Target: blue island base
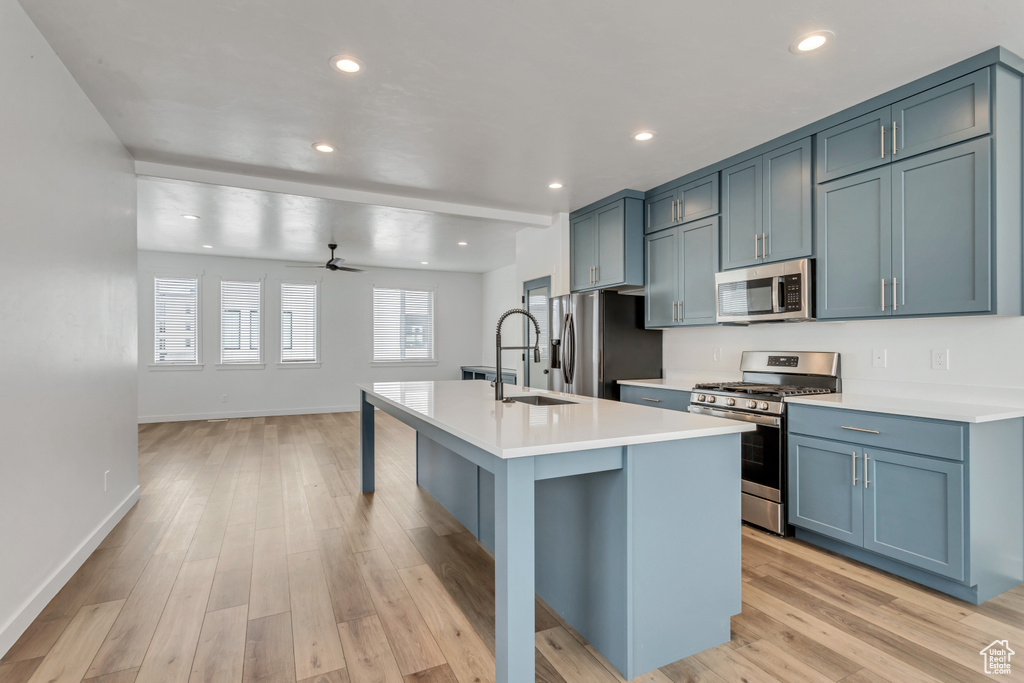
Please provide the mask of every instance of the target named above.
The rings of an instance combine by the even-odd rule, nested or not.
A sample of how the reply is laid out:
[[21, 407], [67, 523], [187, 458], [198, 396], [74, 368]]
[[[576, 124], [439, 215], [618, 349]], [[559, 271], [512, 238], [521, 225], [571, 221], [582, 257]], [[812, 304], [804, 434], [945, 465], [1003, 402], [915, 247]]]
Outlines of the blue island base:
[[[536, 593], [628, 679], [730, 640], [730, 618], [741, 611], [740, 435], [735, 434], [577, 452], [559, 455], [617, 463], [608, 470], [585, 474], [572, 474], [572, 467], [543, 469], [535, 485]], [[494, 551], [494, 475], [420, 433], [417, 437], [417, 481], [487, 547]]]

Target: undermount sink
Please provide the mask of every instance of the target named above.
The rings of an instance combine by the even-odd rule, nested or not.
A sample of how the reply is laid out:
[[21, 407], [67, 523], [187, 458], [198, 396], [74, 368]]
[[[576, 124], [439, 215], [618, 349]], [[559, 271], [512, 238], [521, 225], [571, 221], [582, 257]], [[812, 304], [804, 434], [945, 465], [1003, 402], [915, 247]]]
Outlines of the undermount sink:
[[512, 396], [505, 399], [507, 401], [514, 401], [531, 405], [540, 406], [550, 406], [576, 404], [577, 402], [565, 400], [544, 395], [522, 395], [518, 396]]

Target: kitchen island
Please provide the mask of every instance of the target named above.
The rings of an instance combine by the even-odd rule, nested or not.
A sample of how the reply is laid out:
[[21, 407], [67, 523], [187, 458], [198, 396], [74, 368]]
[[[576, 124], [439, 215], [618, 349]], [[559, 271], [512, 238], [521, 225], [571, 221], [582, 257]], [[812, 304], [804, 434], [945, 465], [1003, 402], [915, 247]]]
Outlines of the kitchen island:
[[496, 402], [490, 384], [480, 381], [378, 383], [361, 387], [361, 484], [364, 494], [374, 491], [374, 408], [378, 408], [417, 430], [417, 481], [493, 551], [495, 556], [496, 680], [503, 683], [534, 682], [534, 594], [538, 594], [628, 679], [730, 640], [730, 618], [741, 611], [740, 514], [740, 433], [754, 428], [744, 423], [539, 390], [508, 388], [508, 395], [538, 402], [569, 401], [554, 405]]

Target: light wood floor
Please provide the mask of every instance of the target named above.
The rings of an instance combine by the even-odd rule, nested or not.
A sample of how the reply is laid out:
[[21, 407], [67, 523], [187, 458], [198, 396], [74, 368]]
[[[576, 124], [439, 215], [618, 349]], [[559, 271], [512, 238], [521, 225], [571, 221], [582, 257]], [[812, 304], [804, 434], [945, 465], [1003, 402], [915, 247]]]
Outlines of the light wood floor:
[[[454, 519], [414, 484], [414, 432], [385, 415], [378, 417], [378, 493], [364, 497], [357, 492], [357, 413], [144, 425], [139, 430], [141, 499], [0, 662], [0, 682], [89, 680], [104, 683], [164, 681], [321, 681], [327, 683], [464, 683], [493, 680], [493, 559]], [[640, 677], [643, 682], [840, 681], [987, 681], [979, 651], [995, 639], [1007, 639], [1020, 654], [1012, 680], [1024, 680], [1024, 589], [1018, 588], [977, 608], [801, 543], [743, 530], [744, 612], [733, 619], [733, 641]], [[622, 681], [587, 643], [539, 603], [537, 611], [537, 680], [558, 683]]]

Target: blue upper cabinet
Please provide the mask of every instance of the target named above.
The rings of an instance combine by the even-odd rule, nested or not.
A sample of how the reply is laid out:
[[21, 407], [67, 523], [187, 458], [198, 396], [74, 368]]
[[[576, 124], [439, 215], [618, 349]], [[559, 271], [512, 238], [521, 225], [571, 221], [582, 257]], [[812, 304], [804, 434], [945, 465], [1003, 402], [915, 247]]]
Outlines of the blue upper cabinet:
[[682, 185], [659, 192], [647, 197], [646, 204], [645, 233], [652, 233], [682, 224], [719, 214], [719, 180], [717, 172]]
[[643, 193], [627, 190], [570, 214], [570, 279], [572, 291], [609, 288], [629, 288], [642, 286], [644, 282], [643, 271], [644, 256], [643, 251]]
[[828, 129], [816, 135], [816, 181], [821, 183], [991, 133], [989, 69], [984, 69], [943, 84]]
[[716, 315], [714, 275], [717, 269], [719, 237], [718, 218], [713, 217], [645, 236], [647, 267], [645, 287], [645, 327], [650, 328], [663, 328], [681, 326], [714, 324]]
[[817, 229], [818, 238], [817, 317], [823, 319], [986, 312], [993, 309], [992, 277], [990, 139], [981, 139], [946, 148], [817, 186]]
[[813, 190], [811, 171], [811, 138], [806, 138], [725, 169], [722, 173], [722, 270], [803, 257], [813, 256], [811, 198]]

